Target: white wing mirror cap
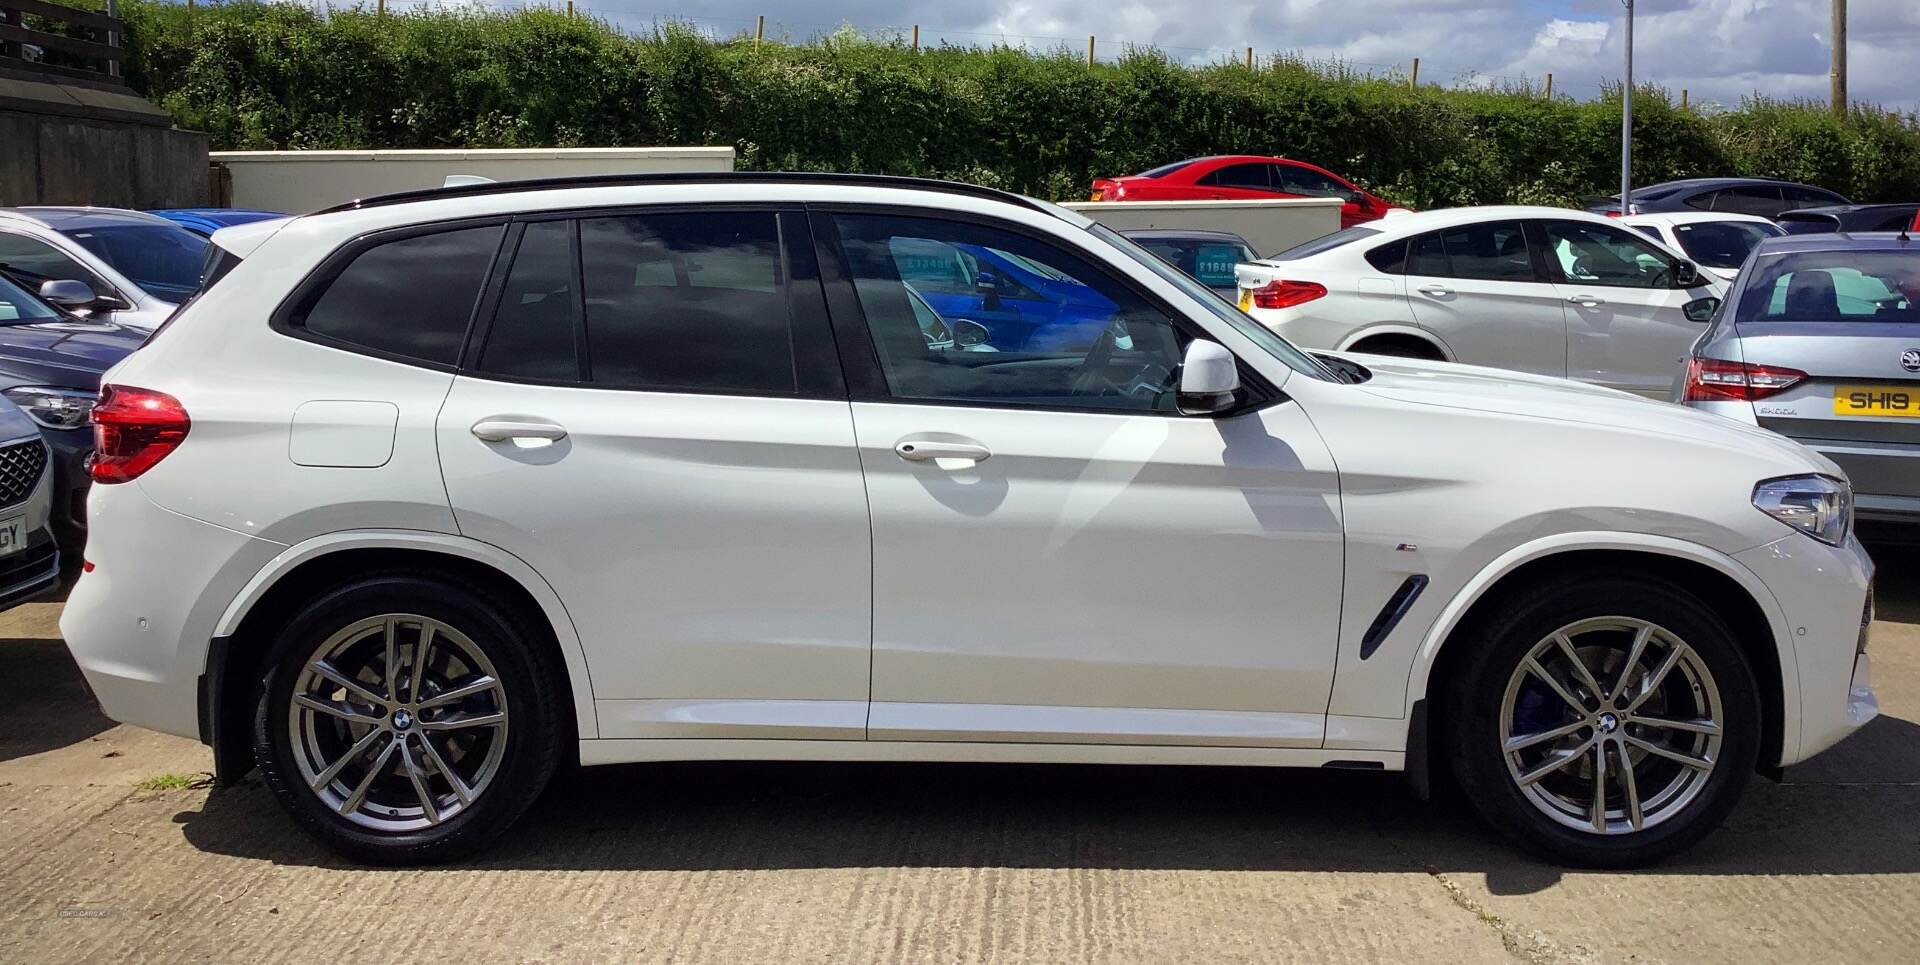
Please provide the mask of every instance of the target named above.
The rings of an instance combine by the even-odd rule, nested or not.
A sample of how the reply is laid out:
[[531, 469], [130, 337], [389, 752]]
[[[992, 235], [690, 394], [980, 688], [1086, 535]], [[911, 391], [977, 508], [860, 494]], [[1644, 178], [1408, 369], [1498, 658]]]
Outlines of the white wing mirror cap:
[[1217, 413], [1231, 407], [1240, 384], [1236, 359], [1227, 349], [1215, 342], [1196, 339], [1189, 344], [1185, 352], [1180, 374], [1179, 405], [1181, 411], [1190, 414]]

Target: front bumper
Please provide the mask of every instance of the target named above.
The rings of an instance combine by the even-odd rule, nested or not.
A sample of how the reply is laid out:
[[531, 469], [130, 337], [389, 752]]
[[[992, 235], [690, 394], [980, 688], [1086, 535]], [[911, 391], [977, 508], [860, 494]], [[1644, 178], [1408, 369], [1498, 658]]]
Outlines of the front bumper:
[[1864, 625], [1874, 566], [1856, 537], [1850, 536], [1844, 546], [1832, 547], [1797, 532], [1734, 557], [1758, 577], [1776, 598], [1792, 651], [1781, 655], [1785, 715], [1779, 766], [1796, 764], [1844, 739], [1878, 715], [1878, 702], [1871, 688], [1871, 665]]

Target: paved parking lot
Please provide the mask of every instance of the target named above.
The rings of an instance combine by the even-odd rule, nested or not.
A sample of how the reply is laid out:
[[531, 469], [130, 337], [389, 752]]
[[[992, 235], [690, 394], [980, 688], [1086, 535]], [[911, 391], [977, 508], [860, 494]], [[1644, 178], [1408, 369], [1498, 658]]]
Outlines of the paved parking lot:
[[567, 774], [504, 844], [465, 867], [400, 871], [351, 868], [315, 847], [287, 822], [256, 778], [226, 792], [179, 785], [211, 767], [199, 744], [117, 726], [98, 714], [57, 636], [58, 603], [32, 604], [0, 617], [0, 961], [207, 960], [386, 962], [412, 959], [728, 961], [1248, 961], [1915, 961], [1920, 931], [1920, 552], [1881, 550], [1875, 680], [1887, 713], [1860, 735], [1775, 784], [1757, 780], [1727, 827], [1678, 861], [1637, 874], [1562, 871], [1522, 857], [1494, 840], [1457, 806], [1418, 804], [1395, 776], [1196, 768], [735, 764], [637, 765]]

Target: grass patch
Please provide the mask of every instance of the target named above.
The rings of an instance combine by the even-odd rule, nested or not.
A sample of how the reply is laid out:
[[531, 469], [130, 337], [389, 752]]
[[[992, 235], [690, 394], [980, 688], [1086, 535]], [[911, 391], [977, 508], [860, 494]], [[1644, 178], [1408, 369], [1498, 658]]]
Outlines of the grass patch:
[[188, 775], [169, 773], [146, 778], [136, 783], [136, 789], [146, 791], [172, 791], [198, 788], [207, 786], [212, 779], [207, 775]]

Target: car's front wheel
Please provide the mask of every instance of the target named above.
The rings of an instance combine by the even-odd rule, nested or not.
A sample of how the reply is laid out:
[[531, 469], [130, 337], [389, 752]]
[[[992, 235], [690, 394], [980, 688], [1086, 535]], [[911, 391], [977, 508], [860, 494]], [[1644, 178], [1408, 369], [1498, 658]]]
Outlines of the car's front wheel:
[[1464, 645], [1478, 646], [1453, 684], [1450, 703], [1455, 772], [1471, 801], [1490, 822], [1530, 849], [1558, 861], [1622, 868], [1653, 862], [1690, 846], [1717, 826], [1731, 810], [1757, 762], [1762, 716], [1753, 672], [1724, 622], [1713, 609], [1682, 588], [1653, 580], [1610, 578], [1559, 581], [1508, 605]]
[[384, 864], [421, 863], [456, 858], [492, 840], [524, 812], [545, 785], [559, 757], [559, 733], [552, 672], [519, 615], [494, 603], [481, 590], [454, 582], [394, 574], [369, 578], [330, 590], [298, 612], [279, 633], [256, 695], [255, 754], [270, 787], [298, 821], [328, 846], [359, 861]]

